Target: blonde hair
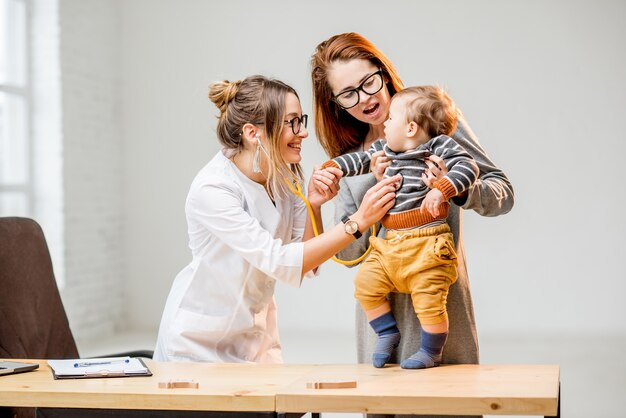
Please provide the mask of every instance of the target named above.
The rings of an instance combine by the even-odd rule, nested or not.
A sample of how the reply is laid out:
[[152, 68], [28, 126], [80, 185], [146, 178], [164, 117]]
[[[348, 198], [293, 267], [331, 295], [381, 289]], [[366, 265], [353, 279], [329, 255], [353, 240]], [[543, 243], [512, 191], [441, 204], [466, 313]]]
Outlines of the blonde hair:
[[366, 59], [381, 70], [390, 95], [392, 96], [403, 88], [403, 84], [392, 63], [373, 43], [358, 33], [350, 32], [336, 35], [318, 45], [311, 59], [311, 72], [313, 91], [316, 135], [321, 145], [328, 155], [333, 158], [361, 144], [369, 129], [369, 125], [354, 118], [345, 110], [332, 100], [333, 94], [327, 79], [329, 67], [335, 62], [345, 62], [357, 59]]
[[441, 135], [446, 135], [451, 136], [456, 129], [459, 112], [455, 104], [448, 94], [441, 87], [435, 86], [417, 86], [413, 87], [409, 87], [396, 93], [393, 99], [406, 98], [406, 110], [407, 122], [415, 122], [432, 138]]
[[303, 183], [303, 173], [300, 164], [288, 164], [284, 159], [280, 151], [280, 140], [285, 118], [285, 98], [288, 93], [292, 93], [299, 99], [295, 89], [280, 81], [259, 75], [248, 76], [243, 80], [231, 82], [227, 80], [213, 83], [209, 86], [209, 98], [216, 106], [220, 112], [217, 128], [217, 135], [220, 142], [224, 147], [236, 153], [243, 151], [244, 144], [241, 136], [244, 124], [250, 123], [263, 129], [269, 148], [269, 171], [266, 175], [268, 191], [273, 195], [278, 193], [284, 196], [288, 189], [284, 181]]

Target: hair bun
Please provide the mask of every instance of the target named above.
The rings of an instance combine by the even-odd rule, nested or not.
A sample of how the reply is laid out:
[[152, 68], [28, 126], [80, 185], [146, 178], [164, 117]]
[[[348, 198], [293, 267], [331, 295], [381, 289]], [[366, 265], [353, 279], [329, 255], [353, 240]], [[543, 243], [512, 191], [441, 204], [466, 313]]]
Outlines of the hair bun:
[[232, 82], [224, 79], [223, 81], [212, 83], [209, 87], [208, 97], [218, 108], [222, 114], [225, 113], [229, 103], [233, 100], [237, 93], [241, 84], [240, 80]]

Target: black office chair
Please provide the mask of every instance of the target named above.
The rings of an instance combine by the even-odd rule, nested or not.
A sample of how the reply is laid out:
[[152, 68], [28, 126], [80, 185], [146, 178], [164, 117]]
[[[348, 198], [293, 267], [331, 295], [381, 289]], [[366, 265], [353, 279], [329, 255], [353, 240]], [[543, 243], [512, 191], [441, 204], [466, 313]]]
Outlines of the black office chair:
[[[53, 359], [80, 358], [61, 299], [53, 272], [49, 250], [41, 227], [32, 219], [13, 217], [0, 218], [0, 358], [23, 359]], [[0, 408], [0, 418], [35, 418], [35, 408]], [[152, 358], [152, 350], [142, 350], [115, 354], [107, 356], [126, 356]]]

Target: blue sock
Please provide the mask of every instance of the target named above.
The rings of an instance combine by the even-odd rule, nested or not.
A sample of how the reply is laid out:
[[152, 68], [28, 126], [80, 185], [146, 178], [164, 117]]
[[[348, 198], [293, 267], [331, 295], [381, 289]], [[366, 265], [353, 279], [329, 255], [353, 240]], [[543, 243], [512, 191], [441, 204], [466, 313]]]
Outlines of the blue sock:
[[419, 351], [414, 354], [410, 357], [401, 362], [401, 367], [405, 369], [420, 369], [433, 367], [439, 365], [441, 361], [443, 349], [447, 339], [448, 332], [440, 333], [429, 333], [421, 329], [421, 342]]
[[398, 346], [400, 339], [400, 333], [396, 322], [392, 312], [389, 312], [369, 322], [371, 326], [378, 336], [378, 340], [372, 356], [372, 360], [374, 367], [381, 368], [388, 362], [394, 349]]

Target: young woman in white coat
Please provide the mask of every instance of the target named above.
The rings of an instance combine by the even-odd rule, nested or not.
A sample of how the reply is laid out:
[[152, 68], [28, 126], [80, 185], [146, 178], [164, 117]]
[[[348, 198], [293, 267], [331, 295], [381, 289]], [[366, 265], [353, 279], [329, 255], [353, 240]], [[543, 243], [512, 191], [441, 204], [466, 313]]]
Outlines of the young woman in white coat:
[[[192, 260], [175, 278], [164, 309], [154, 356], [159, 361], [248, 362], [276, 363], [282, 361], [273, 288], [277, 281], [298, 287], [305, 275], [312, 275], [315, 268], [352, 242], [359, 235], [380, 219], [394, 203], [396, 178], [378, 183], [366, 193], [360, 208], [330, 230], [315, 237], [305, 203], [292, 192], [291, 187], [302, 185], [303, 178], [300, 166], [302, 141], [307, 137], [307, 115], [303, 115], [298, 96], [294, 89], [279, 81], [260, 76], [252, 76], [240, 81], [215, 83], [210, 86], [209, 97], [220, 111], [217, 133], [222, 148], [197, 175], [192, 183], [186, 202], [186, 214]], [[308, 197], [317, 225], [322, 228], [320, 206], [339, 192], [334, 177], [315, 169], [311, 180], [323, 185], [322, 192], [308, 186]]]

